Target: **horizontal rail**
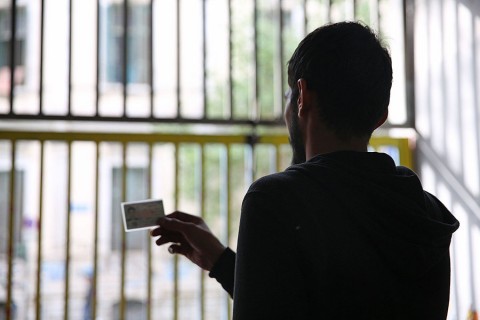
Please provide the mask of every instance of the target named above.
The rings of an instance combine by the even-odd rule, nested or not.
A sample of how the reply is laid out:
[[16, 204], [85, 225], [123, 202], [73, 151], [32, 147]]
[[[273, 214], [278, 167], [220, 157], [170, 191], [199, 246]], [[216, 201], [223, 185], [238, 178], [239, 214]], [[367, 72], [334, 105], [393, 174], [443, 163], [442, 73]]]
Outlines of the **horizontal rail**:
[[[264, 134], [260, 135], [244, 134], [219, 135], [209, 134], [178, 134], [156, 133], [120, 133], [110, 132], [106, 133], [102, 132], [54, 132], [32, 131], [0, 131], [0, 140], [12, 140], [63, 141], [82, 141], [105, 142], [138, 142], [153, 143], [157, 142], [174, 143], [219, 143], [226, 144], [243, 143], [252, 144], [256, 143], [273, 144], [288, 144], [289, 142], [287, 135], [279, 134]], [[397, 147], [404, 161], [400, 161], [405, 165], [411, 164], [411, 153], [408, 138], [373, 137], [370, 144], [374, 147], [389, 145]]]

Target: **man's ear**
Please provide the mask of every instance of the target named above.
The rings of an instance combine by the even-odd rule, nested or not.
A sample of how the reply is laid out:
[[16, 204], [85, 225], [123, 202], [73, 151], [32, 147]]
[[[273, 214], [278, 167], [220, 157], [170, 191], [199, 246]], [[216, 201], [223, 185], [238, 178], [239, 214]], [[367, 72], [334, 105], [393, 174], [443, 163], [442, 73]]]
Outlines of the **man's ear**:
[[376, 129], [385, 123], [388, 117], [389, 111], [388, 113], [388, 108], [387, 108], [375, 126], [374, 130]]
[[307, 88], [307, 83], [305, 79], [301, 78], [297, 81], [297, 86], [299, 91], [298, 100], [297, 98], [298, 113], [298, 117], [300, 117], [304, 116], [306, 112], [308, 112], [309, 109], [312, 103], [312, 95], [311, 91]]

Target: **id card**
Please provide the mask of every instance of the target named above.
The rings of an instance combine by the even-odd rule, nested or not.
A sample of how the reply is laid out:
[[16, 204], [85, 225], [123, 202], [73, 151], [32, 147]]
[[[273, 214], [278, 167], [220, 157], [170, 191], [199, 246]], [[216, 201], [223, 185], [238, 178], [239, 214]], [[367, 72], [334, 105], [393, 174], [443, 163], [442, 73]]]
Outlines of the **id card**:
[[163, 202], [162, 200], [155, 199], [153, 200], [146, 200], [130, 202], [122, 202], [121, 204], [124, 227], [126, 232], [139, 230], [153, 227], [157, 225], [157, 220], [161, 217], [165, 217]]

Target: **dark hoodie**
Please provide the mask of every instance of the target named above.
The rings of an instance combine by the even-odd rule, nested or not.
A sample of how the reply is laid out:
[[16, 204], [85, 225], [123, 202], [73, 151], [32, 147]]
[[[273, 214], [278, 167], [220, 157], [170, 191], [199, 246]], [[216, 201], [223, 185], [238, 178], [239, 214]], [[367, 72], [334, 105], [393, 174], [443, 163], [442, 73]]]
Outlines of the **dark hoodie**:
[[[262, 178], [251, 186], [243, 202], [235, 270], [234, 307], [234, 319], [445, 319], [448, 307], [450, 280], [449, 246], [452, 234], [460, 224], [437, 198], [424, 191], [418, 178], [410, 169], [396, 166], [391, 158], [386, 154], [343, 151], [314, 157], [304, 164], [292, 166], [285, 171]], [[232, 294], [234, 253], [228, 249], [212, 270], [211, 274]]]

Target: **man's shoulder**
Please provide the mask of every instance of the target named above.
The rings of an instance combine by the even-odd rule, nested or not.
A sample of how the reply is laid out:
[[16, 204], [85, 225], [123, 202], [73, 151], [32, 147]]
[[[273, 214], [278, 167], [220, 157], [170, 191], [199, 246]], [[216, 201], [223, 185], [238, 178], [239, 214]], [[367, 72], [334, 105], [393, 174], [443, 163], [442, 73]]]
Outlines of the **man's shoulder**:
[[271, 174], [264, 176], [253, 182], [249, 189], [249, 192], [256, 191], [264, 192], [272, 189], [276, 189], [283, 188], [293, 183], [297, 183], [299, 181], [303, 178], [301, 174], [297, 172], [289, 170], [284, 171]]

